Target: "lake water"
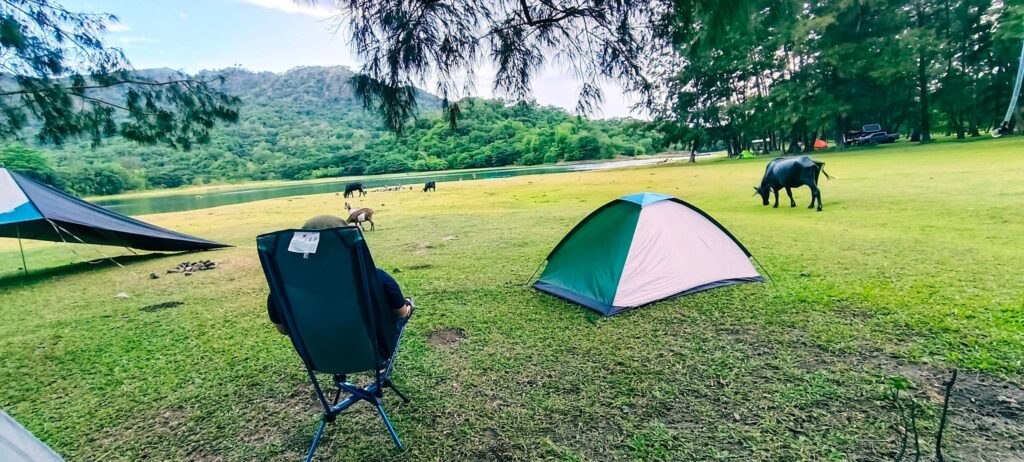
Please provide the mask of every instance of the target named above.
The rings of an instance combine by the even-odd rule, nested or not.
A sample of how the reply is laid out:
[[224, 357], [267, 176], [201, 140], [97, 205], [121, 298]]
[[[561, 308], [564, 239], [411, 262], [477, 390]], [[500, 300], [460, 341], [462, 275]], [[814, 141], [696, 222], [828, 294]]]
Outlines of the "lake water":
[[[599, 170], [647, 165], [663, 162], [666, 158], [654, 158], [599, 163], [540, 166], [527, 168], [502, 168], [476, 171], [433, 173], [427, 172], [398, 176], [381, 177], [369, 176], [333, 181], [309, 183], [283, 184], [245, 189], [205, 192], [201, 194], [170, 194], [164, 195], [98, 199], [90, 201], [96, 204], [125, 215], [137, 215], [192, 210], [276, 198], [339, 192], [343, 192], [346, 184], [358, 181], [368, 190], [385, 186], [399, 185], [421, 187], [424, 182], [432, 180], [438, 183], [465, 180], [481, 180], [540, 174]], [[685, 157], [667, 158], [673, 160]]]

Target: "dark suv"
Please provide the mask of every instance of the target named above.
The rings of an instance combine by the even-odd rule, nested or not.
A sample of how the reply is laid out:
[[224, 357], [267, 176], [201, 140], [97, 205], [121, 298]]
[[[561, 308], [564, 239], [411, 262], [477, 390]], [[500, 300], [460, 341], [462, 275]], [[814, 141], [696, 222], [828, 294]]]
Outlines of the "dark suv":
[[883, 144], [895, 142], [899, 136], [898, 134], [891, 134], [884, 132], [878, 132], [865, 135], [860, 137], [855, 140], [854, 144], [859, 146], [860, 145]]

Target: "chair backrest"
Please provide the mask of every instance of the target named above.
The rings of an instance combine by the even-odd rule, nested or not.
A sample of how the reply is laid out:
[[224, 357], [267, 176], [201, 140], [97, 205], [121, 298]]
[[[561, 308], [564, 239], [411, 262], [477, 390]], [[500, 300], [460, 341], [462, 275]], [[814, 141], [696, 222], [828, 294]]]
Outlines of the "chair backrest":
[[361, 231], [356, 227], [341, 227], [313, 231], [301, 230], [285, 230], [257, 236], [257, 245], [261, 263], [271, 291], [271, 296], [280, 308], [294, 346], [311, 370], [334, 374], [344, 374], [381, 369], [395, 348], [395, 318], [386, 303], [373, 261]]

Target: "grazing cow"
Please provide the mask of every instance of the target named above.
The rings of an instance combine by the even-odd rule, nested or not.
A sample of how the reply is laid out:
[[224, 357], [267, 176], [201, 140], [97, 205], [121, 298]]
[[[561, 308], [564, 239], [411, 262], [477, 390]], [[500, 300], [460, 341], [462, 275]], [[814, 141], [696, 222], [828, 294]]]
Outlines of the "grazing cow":
[[423, 192], [434, 191], [436, 191], [436, 182], [434, 181], [430, 181], [426, 182], [423, 188]]
[[375, 230], [375, 225], [372, 219], [373, 217], [373, 210], [369, 208], [357, 208], [352, 210], [347, 220], [345, 220], [347, 225], [356, 225], [363, 229], [363, 222], [369, 222], [371, 226], [371, 231]]
[[792, 195], [791, 188], [807, 185], [813, 194], [809, 208], [814, 208], [817, 201], [817, 211], [821, 212], [822, 206], [820, 190], [817, 185], [820, 172], [824, 173], [827, 179], [832, 179], [824, 170], [824, 162], [815, 161], [808, 156], [799, 157], [782, 157], [774, 159], [768, 164], [760, 186], [755, 188], [755, 193], [761, 196], [766, 207], [769, 203], [769, 193], [774, 192], [775, 199], [774, 208], [778, 207], [779, 189], [785, 189], [791, 203], [791, 207], [797, 206]]
[[345, 188], [344, 197], [347, 198], [352, 197], [357, 190], [361, 198], [367, 195], [366, 191], [363, 187], [362, 183], [358, 182], [356, 183], [352, 183], [346, 184]]

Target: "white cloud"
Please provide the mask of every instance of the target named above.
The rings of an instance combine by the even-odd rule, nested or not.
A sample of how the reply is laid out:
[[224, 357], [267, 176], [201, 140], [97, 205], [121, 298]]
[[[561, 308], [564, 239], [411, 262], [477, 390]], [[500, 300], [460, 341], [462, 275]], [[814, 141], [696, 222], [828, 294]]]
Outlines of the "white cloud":
[[152, 43], [158, 42], [159, 41], [150, 37], [142, 36], [122, 36], [117, 38], [113, 41], [125, 48], [131, 48], [137, 45]]
[[[564, 69], [554, 65], [548, 65], [535, 75], [532, 82], [532, 96], [538, 104], [557, 106], [575, 114], [581, 82]], [[649, 119], [649, 115], [642, 111], [635, 111], [630, 108], [632, 101], [617, 84], [606, 82], [599, 83], [604, 95], [604, 100], [596, 109], [595, 113], [587, 115], [594, 118], [630, 117]], [[496, 70], [490, 62], [482, 62], [475, 69], [475, 89], [468, 95], [459, 93], [458, 97], [469, 96], [477, 96], [486, 98], [507, 97], [503, 95], [496, 95], [493, 89]], [[422, 88], [432, 92], [436, 90], [437, 79], [429, 79], [425, 82], [421, 82]], [[461, 90], [465, 80], [456, 77], [457, 88]]]
[[110, 32], [116, 33], [123, 32], [127, 32], [131, 30], [131, 27], [125, 24], [117, 22], [111, 22], [106, 25], [106, 29]]
[[179, 13], [179, 18], [183, 21], [187, 20], [187, 14], [183, 11]]
[[235, 0], [268, 9], [271, 9], [291, 14], [301, 14], [311, 16], [320, 19], [324, 19], [336, 15], [336, 12], [326, 5], [320, 2], [313, 1], [311, 5], [301, 5], [292, 0]]

